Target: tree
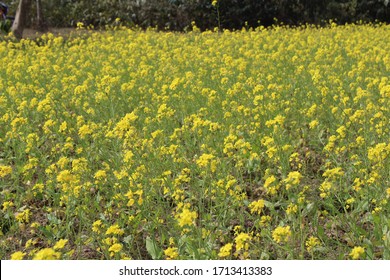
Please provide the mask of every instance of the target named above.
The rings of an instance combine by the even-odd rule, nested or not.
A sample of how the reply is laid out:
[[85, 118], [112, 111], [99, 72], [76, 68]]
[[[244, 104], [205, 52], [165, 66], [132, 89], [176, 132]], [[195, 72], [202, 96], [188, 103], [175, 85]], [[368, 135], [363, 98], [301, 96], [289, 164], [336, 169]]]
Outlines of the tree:
[[47, 27], [46, 23], [44, 19], [44, 15], [42, 9], [42, 4], [41, 0], [36, 0], [36, 4], [37, 20], [37, 29], [40, 31], [47, 31]]
[[20, 0], [19, 3], [16, 13], [14, 22], [11, 29], [12, 32], [16, 38], [21, 39], [22, 37], [26, 22], [27, 15], [29, 11], [30, 7], [30, 0]]
[[[21, 39], [23, 34], [24, 29], [26, 25], [26, 21], [27, 17], [31, 10], [31, 0], [19, 0], [19, 4], [16, 13], [14, 22], [11, 29], [12, 32], [16, 38]], [[38, 30], [42, 31], [46, 31], [47, 27], [44, 20], [42, 9], [42, 4], [41, 0], [35, 0], [36, 1], [37, 21], [37, 26]]]

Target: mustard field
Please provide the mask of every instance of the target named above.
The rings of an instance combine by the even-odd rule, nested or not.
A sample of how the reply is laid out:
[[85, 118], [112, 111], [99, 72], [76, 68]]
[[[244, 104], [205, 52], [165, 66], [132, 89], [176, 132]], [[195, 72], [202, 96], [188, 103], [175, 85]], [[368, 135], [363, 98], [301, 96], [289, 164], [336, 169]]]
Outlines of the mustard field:
[[0, 259], [390, 259], [390, 25], [378, 24], [331, 26], [321, 28], [312, 26], [259, 28], [252, 30], [213, 32], [192, 31], [187, 33], [140, 31], [123, 28], [102, 32], [88, 32], [67, 38], [46, 35], [36, 40], [0, 39]]

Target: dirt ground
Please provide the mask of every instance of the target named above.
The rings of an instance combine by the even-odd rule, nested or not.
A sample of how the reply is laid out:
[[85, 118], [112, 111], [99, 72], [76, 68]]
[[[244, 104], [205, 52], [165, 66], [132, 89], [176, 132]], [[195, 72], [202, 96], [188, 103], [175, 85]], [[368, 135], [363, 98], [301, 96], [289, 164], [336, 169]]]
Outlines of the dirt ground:
[[47, 28], [49, 29], [45, 32], [42, 32], [38, 31], [35, 29], [24, 29], [23, 34], [23, 38], [35, 39], [41, 36], [45, 33], [51, 33], [55, 35], [67, 36], [73, 32], [80, 32], [73, 28]]

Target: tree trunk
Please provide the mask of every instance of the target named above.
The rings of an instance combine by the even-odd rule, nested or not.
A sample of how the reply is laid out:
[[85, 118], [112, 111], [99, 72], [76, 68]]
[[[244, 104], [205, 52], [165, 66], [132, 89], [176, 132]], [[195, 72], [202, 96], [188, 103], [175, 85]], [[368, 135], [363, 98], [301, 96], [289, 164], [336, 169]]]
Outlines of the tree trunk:
[[36, 0], [37, 18], [37, 29], [42, 32], [44, 32], [48, 29], [44, 19], [44, 16], [42, 11], [42, 7], [41, 0]]
[[22, 37], [26, 22], [26, 18], [30, 7], [30, 4], [31, 0], [19, 0], [19, 4], [16, 13], [14, 22], [11, 29], [12, 32], [16, 38], [21, 39]]

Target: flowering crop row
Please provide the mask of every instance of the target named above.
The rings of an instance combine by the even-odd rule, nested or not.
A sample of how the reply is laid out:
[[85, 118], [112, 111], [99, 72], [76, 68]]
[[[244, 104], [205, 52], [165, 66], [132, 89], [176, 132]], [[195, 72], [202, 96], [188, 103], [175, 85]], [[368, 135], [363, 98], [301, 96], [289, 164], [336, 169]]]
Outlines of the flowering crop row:
[[388, 25], [333, 25], [326, 28], [304, 27], [296, 28], [280, 27], [232, 32], [220, 32], [160, 33], [150, 30], [143, 32], [122, 28], [115, 31], [96, 32], [70, 39], [45, 35], [37, 41], [0, 42], [0, 197], [0, 257], [16, 259], [230, 259], [390, 259], [389, 105], [390, 89], [390, 29]]

